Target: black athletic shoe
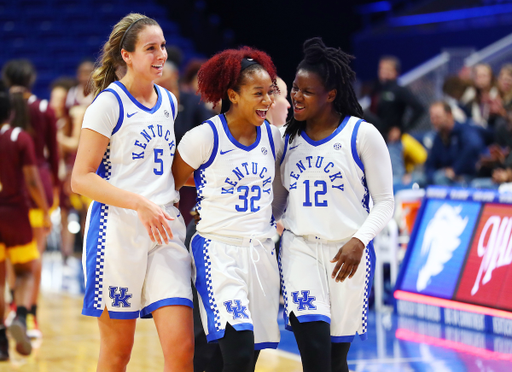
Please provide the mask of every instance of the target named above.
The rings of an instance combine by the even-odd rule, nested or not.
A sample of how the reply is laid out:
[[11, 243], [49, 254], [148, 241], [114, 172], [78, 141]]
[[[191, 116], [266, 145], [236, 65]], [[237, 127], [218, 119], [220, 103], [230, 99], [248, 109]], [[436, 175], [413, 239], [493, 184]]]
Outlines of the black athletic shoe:
[[20, 354], [24, 356], [29, 356], [32, 350], [32, 346], [29, 338], [27, 334], [26, 322], [24, 322], [24, 318], [20, 319], [19, 317], [16, 317], [11, 324], [9, 328], [9, 332], [16, 342], [16, 351]]
[[6, 336], [5, 338], [5, 330], [4, 333], [4, 337], [0, 337], [0, 361], [5, 361], [9, 360], [9, 349], [8, 340]]

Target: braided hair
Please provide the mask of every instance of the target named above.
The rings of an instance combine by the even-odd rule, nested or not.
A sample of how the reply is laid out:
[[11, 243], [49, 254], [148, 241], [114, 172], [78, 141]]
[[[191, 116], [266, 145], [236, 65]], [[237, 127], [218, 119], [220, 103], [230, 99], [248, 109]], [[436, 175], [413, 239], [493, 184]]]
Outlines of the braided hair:
[[[323, 42], [321, 38], [317, 37], [305, 41], [303, 45], [304, 58], [299, 64], [296, 71], [303, 70], [316, 73], [321, 80], [326, 90], [337, 89], [337, 94], [333, 102], [335, 110], [342, 115], [347, 115], [359, 117], [363, 117], [363, 111], [358, 101], [351, 83], [355, 78], [355, 73], [349, 66], [350, 62], [354, 57], [345, 53], [340, 48], [327, 47]], [[290, 135], [290, 141], [305, 128], [306, 123], [298, 121], [292, 118], [287, 125], [285, 133]]]

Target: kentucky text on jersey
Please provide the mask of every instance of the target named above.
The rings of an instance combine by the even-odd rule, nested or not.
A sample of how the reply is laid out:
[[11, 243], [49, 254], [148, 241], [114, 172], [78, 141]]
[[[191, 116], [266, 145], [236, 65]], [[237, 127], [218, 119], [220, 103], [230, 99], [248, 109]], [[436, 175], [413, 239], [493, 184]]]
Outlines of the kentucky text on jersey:
[[[260, 168], [258, 162], [252, 162], [251, 165], [247, 162], [243, 162], [240, 167], [236, 167], [231, 171], [234, 175], [233, 179], [227, 177], [225, 181], [227, 185], [226, 188], [222, 187], [222, 194], [233, 194], [238, 183], [247, 176], [256, 175], [263, 179], [263, 183], [262, 188], [264, 192], [270, 195], [271, 190], [272, 180], [270, 176], [265, 179], [268, 169], [265, 167]], [[267, 190], [264, 186], [268, 186]]]
[[[146, 129], [142, 130], [140, 133], [141, 137], [141, 141], [138, 139], [136, 139], [134, 145], [139, 147], [145, 150], [149, 142], [153, 139], [157, 137], [164, 138], [168, 142], [169, 148], [171, 152], [171, 156], [175, 156], [174, 155], [175, 142], [172, 134], [170, 130], [166, 130], [165, 134], [163, 133], [163, 129], [162, 125], [157, 124], [155, 129], [155, 125], [148, 125]], [[139, 152], [141, 153], [132, 152], [132, 160], [144, 159], [144, 151]]]
[[308, 156], [303, 160], [296, 163], [296, 170], [290, 172], [290, 177], [296, 180], [298, 180], [294, 182], [290, 182], [290, 191], [297, 188], [297, 181], [299, 180], [303, 172], [307, 169], [315, 168], [318, 169], [323, 169], [323, 172], [328, 175], [331, 183], [331, 187], [339, 190], [344, 191], [344, 185], [341, 181], [343, 177], [340, 171], [336, 173], [331, 172], [334, 167], [334, 163], [330, 161], [326, 164], [324, 164], [328, 161], [324, 161], [324, 156], [316, 156], [316, 158], [312, 156]]

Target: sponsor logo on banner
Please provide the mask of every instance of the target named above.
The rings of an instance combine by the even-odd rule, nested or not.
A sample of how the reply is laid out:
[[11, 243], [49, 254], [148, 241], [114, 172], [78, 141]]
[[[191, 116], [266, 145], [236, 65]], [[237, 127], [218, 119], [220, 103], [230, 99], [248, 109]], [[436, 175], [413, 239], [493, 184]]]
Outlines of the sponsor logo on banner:
[[401, 288], [406, 291], [419, 293], [437, 297], [451, 299], [464, 261], [480, 207], [479, 203], [467, 201], [435, 200], [430, 199], [427, 205], [419, 227], [418, 234], [411, 247], [412, 251], [405, 273]]
[[463, 275], [462, 275], [456, 297], [457, 300], [475, 303], [488, 306], [512, 310], [512, 300], [510, 294], [510, 289], [512, 285], [512, 238], [512, 207], [505, 205], [486, 205], [479, 222]]

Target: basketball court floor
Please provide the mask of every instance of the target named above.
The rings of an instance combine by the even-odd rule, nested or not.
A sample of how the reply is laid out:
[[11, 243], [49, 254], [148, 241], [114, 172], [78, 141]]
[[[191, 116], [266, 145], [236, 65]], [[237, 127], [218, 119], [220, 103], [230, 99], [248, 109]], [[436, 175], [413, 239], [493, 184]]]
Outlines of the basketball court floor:
[[[362, 342], [357, 340], [353, 343], [348, 356], [350, 371], [389, 371], [398, 372], [421, 371], [444, 372], [512, 372], [512, 338], [501, 337], [397, 316], [390, 312], [376, 313], [372, 311], [369, 315], [369, 340]], [[43, 339], [34, 342], [34, 353], [28, 358], [17, 355], [11, 344], [11, 361], [0, 363], [0, 371], [53, 372], [95, 372], [99, 346], [99, 335], [96, 319], [80, 315], [82, 303], [77, 272], [80, 267], [79, 260], [71, 260], [67, 267], [63, 267], [58, 253], [49, 253], [44, 256], [43, 291], [40, 304], [39, 319]], [[132, 372], [163, 371], [163, 357], [152, 320], [139, 320], [137, 327], [135, 343], [131, 361], [127, 370]], [[256, 372], [301, 372], [298, 350], [291, 332], [285, 331], [281, 319], [282, 337], [278, 350], [266, 350], [262, 352], [256, 368]]]

